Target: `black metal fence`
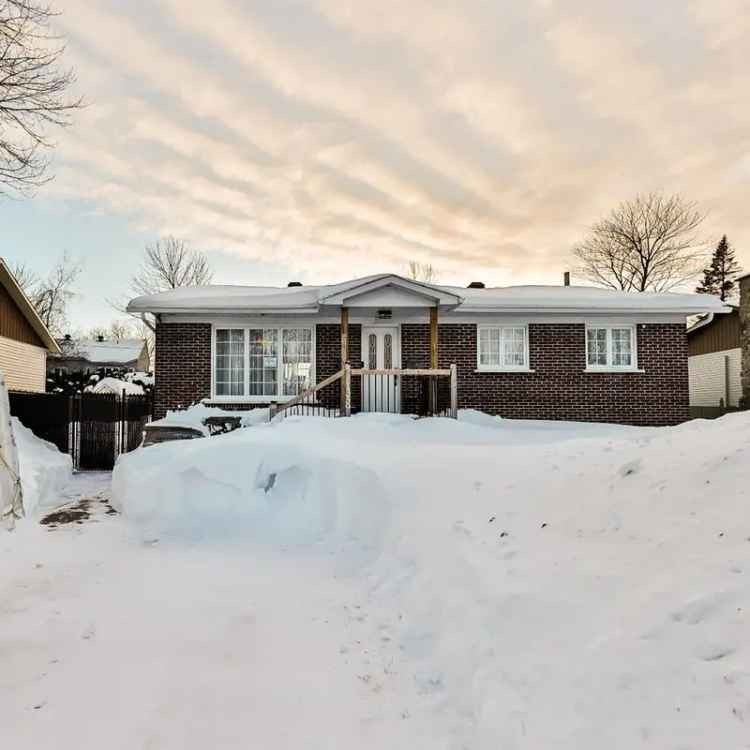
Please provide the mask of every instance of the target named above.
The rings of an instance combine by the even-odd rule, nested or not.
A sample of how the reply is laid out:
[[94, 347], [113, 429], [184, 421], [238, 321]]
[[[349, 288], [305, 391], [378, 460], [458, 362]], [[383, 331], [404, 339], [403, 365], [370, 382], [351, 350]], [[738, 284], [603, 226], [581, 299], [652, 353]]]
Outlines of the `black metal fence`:
[[152, 403], [150, 396], [83, 393], [72, 396], [55, 394], [20, 392], [9, 392], [11, 414], [16, 417], [39, 437], [53, 443], [62, 451], [71, 454], [75, 468], [83, 470], [107, 470], [113, 468], [117, 455], [133, 450], [141, 443], [144, 425], [151, 419]]

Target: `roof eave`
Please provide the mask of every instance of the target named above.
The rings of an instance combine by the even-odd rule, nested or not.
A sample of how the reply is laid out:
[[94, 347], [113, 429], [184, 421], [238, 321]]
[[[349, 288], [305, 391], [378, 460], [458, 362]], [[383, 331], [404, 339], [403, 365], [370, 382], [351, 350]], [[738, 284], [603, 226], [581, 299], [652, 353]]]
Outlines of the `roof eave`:
[[148, 309], [127, 307], [125, 312], [136, 314], [150, 313], [155, 315], [164, 314], [213, 315], [228, 315], [245, 314], [252, 315], [275, 314], [291, 314], [318, 313], [318, 305], [305, 307], [267, 308], [254, 308], [237, 306], [216, 308], [196, 307], [152, 307]]
[[42, 320], [35, 307], [30, 301], [3, 259], [0, 257], [0, 279], [26, 319], [44, 344], [48, 352], [60, 354], [61, 349], [46, 325]]
[[570, 307], [556, 306], [552, 307], [504, 305], [502, 306], [459, 306], [455, 312], [462, 313], [480, 313], [565, 314], [586, 315], [584, 314], [631, 315], [666, 314], [671, 315], [696, 315], [709, 312], [722, 314], [732, 312], [729, 308], [719, 310], [689, 309], [682, 307], [651, 309], [645, 309], [641, 307], [627, 308], [613, 308], [584, 306]]

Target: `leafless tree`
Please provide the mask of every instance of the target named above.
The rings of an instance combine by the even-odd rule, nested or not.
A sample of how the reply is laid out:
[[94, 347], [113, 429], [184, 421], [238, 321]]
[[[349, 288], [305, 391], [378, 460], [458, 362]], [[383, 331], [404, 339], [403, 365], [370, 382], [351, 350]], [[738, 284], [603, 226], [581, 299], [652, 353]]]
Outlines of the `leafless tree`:
[[41, 282], [39, 275], [32, 269], [24, 263], [20, 262], [14, 265], [12, 269], [13, 274], [17, 282], [26, 295], [31, 299], [31, 291], [38, 287]]
[[678, 195], [666, 197], [660, 193], [650, 193], [622, 203], [605, 219], [593, 225], [585, 239], [573, 249], [574, 254], [580, 262], [579, 273], [596, 284], [615, 289], [630, 291], [667, 291], [696, 277], [706, 256], [706, 246], [697, 233], [705, 217], [693, 202], [685, 201]]
[[0, 0], [0, 193], [9, 192], [28, 194], [47, 180], [48, 160], [43, 151], [53, 145], [46, 134], [51, 127], [64, 127], [70, 124], [72, 111], [82, 106], [82, 100], [68, 95], [75, 78], [72, 71], [60, 67], [64, 46], [59, 38], [50, 31], [49, 25], [54, 13], [49, 6], [37, 0]]
[[154, 245], [146, 246], [144, 262], [132, 279], [131, 286], [134, 292], [140, 295], [147, 295], [170, 289], [192, 286], [201, 286], [211, 283], [213, 273], [203, 252], [191, 249], [186, 241], [171, 236], [157, 240]]
[[82, 267], [65, 252], [46, 277], [40, 277], [23, 264], [17, 264], [12, 271], [24, 292], [36, 309], [41, 319], [55, 336], [62, 336], [68, 323], [67, 315], [69, 302], [75, 295], [74, 286]]
[[414, 280], [428, 283], [435, 282], [437, 278], [437, 274], [434, 268], [431, 264], [411, 260], [408, 262], [407, 271], [408, 277]]
[[[205, 253], [192, 249], [186, 241], [172, 236], [158, 239], [153, 245], [145, 247], [145, 255], [140, 267], [131, 279], [130, 288], [132, 296], [148, 295], [171, 289], [193, 286], [203, 286], [211, 283], [213, 273]], [[153, 356], [153, 333], [155, 329], [155, 322], [150, 316], [144, 314], [134, 316], [140, 325], [140, 332], [147, 341], [150, 356]], [[126, 311], [127, 303], [110, 302], [115, 309], [122, 312]]]
[[130, 338], [140, 338], [136, 329], [137, 321], [133, 321], [129, 320], [113, 320], [109, 326], [97, 326], [89, 330], [88, 337], [94, 339], [102, 337], [106, 340], [117, 342]]

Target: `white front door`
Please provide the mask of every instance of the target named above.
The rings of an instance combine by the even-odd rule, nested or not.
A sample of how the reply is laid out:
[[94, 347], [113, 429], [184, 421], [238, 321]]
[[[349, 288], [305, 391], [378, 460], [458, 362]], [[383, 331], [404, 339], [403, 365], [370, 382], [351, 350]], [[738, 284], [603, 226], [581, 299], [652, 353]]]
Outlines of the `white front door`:
[[[399, 330], [397, 326], [380, 326], [362, 327], [362, 357], [365, 369], [387, 370], [401, 367]], [[385, 412], [400, 413], [400, 384], [398, 375], [362, 375], [362, 411], [371, 412]]]

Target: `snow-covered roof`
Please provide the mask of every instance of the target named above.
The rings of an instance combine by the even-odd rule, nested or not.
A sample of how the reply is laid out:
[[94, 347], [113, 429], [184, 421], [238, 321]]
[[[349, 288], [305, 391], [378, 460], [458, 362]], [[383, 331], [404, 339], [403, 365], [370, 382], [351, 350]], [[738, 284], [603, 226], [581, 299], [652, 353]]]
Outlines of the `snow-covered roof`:
[[79, 357], [85, 359], [93, 364], [105, 363], [122, 364], [128, 363], [138, 359], [144, 349], [144, 341], [140, 339], [122, 339], [118, 341], [105, 341], [82, 339], [69, 342], [62, 342], [63, 356]]
[[90, 388], [91, 392], [96, 393], [112, 393], [120, 395], [124, 392], [128, 395], [143, 395], [144, 391], [140, 385], [113, 377], [104, 377], [98, 381], [95, 385]]
[[430, 302], [461, 312], [499, 312], [520, 313], [543, 312], [578, 313], [654, 313], [677, 314], [721, 313], [731, 311], [717, 297], [692, 293], [637, 293], [590, 287], [566, 286], [517, 286], [486, 288], [466, 288], [414, 282], [394, 274], [380, 274], [331, 285], [316, 286], [264, 287], [216, 285], [175, 289], [134, 299], [128, 304], [128, 311], [134, 313], [254, 313], [281, 313], [318, 312], [328, 307], [340, 306], [363, 290], [370, 294], [376, 288], [398, 287], [400, 291], [423, 297]]
[[[687, 333], [691, 334], [711, 324], [715, 318], [715, 313], [711, 312], [711, 313], [706, 314], [693, 322], [687, 329]], [[739, 308], [735, 305], [727, 303], [728, 312], [736, 312]]]

